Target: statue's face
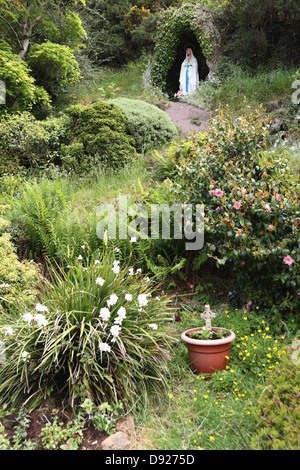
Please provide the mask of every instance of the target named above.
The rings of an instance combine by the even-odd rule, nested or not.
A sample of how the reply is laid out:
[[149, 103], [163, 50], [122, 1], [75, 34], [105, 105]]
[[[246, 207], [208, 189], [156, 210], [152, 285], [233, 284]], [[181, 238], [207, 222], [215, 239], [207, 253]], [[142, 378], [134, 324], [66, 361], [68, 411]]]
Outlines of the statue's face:
[[190, 59], [192, 57], [192, 53], [191, 49], [187, 49], [186, 51], [186, 55], [187, 59]]

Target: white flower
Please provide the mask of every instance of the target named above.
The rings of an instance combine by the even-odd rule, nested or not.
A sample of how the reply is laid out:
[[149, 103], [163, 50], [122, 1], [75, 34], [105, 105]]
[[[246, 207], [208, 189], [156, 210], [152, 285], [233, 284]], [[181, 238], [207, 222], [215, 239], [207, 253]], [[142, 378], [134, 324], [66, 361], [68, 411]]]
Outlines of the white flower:
[[118, 299], [118, 296], [116, 294], [112, 294], [108, 300], [107, 299], [107, 304], [108, 306], [112, 306], [116, 304]]
[[84, 260], [83, 259], [82, 255], [79, 255], [77, 259], [80, 261], [80, 260]]
[[24, 362], [28, 359], [30, 358], [30, 354], [28, 352], [24, 351], [21, 356], [22, 357]]
[[111, 352], [111, 347], [106, 343], [99, 343], [99, 348], [101, 352], [109, 352], [107, 353]]
[[95, 265], [101, 264], [100, 263], [100, 261], [99, 260], [95, 260]]
[[150, 278], [148, 277], [145, 279], [147, 283], [150, 282]]
[[137, 242], [137, 238], [135, 237], [131, 237], [130, 242], [130, 243], [134, 243]]
[[132, 295], [130, 294], [125, 294], [125, 300], [130, 301], [132, 301]]
[[132, 268], [130, 268], [128, 272], [129, 275], [132, 276], [134, 275], [134, 269]]
[[114, 265], [112, 269], [112, 271], [116, 274], [118, 274], [120, 270], [120, 269], [119, 265], [120, 261], [116, 261], [116, 259], [113, 264]]
[[119, 248], [115, 248], [114, 251], [118, 253], [119, 251], [120, 253], [120, 249]]
[[113, 341], [115, 341], [115, 339], [119, 334], [121, 330], [121, 327], [118, 325], [113, 325], [111, 328], [110, 333], [112, 334], [113, 338], [112, 342]]
[[104, 307], [105, 308], [101, 308], [99, 317], [104, 321], [108, 321], [108, 320], [110, 316], [110, 312], [108, 308]]
[[26, 322], [30, 323], [34, 318], [32, 314], [30, 313], [25, 313], [27, 314], [23, 315], [22, 319]]
[[10, 326], [6, 328], [5, 331], [5, 335], [11, 336], [13, 335], [13, 331], [12, 326], [11, 328]]
[[149, 324], [149, 328], [155, 330], [157, 330], [158, 327], [157, 324]]
[[49, 323], [48, 322], [44, 316], [45, 315], [39, 314], [37, 314], [34, 318], [34, 319], [37, 323], [39, 327], [41, 326], [45, 326]]
[[98, 278], [97, 278], [95, 282], [96, 282], [97, 285], [103, 286], [103, 285], [105, 282], [105, 280], [100, 277]]
[[80, 247], [84, 250], [85, 248], [85, 244]]
[[142, 273], [142, 269], [140, 268], [139, 267], [136, 271], [137, 275], [138, 274]]
[[120, 325], [122, 322], [126, 317], [126, 309], [124, 307], [120, 307], [120, 308], [117, 313], [118, 313], [118, 317], [116, 318], [114, 323]]
[[140, 306], [141, 307], [146, 306], [148, 304], [147, 295], [145, 294], [140, 294], [138, 297], [138, 302]]
[[49, 312], [48, 308], [45, 306], [41, 304], [37, 304], [35, 308], [36, 311], [41, 312]]
[[2, 283], [4, 284], [0, 285], [0, 288], [9, 288], [10, 286], [10, 284], [6, 283]]

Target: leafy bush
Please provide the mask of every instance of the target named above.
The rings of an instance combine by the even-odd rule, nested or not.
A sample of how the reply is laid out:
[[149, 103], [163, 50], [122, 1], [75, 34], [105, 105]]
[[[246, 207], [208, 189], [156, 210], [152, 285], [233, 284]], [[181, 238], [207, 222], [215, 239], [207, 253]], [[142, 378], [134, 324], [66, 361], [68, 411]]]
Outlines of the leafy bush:
[[39, 272], [37, 265], [25, 261], [21, 263], [18, 258], [13, 243], [12, 243], [10, 234], [1, 232], [7, 228], [9, 224], [4, 220], [0, 218], [0, 313], [3, 312], [4, 309], [9, 312], [14, 312], [20, 303], [28, 307], [32, 305], [35, 300], [37, 293], [37, 288]]
[[[59, 392], [61, 398], [65, 397], [73, 406], [77, 398], [81, 404], [88, 396], [96, 404], [115, 402], [119, 400], [132, 404], [146, 395], [149, 384], [162, 386], [167, 373], [168, 350], [173, 341], [168, 334], [169, 323], [172, 318], [166, 300], [155, 297], [154, 288], [149, 281], [128, 266], [122, 267], [113, 248], [108, 248], [85, 263], [82, 256], [65, 272], [53, 272], [52, 281], [41, 295], [41, 304], [36, 305], [36, 311], [24, 315], [24, 311], [20, 311], [20, 317], [14, 320], [8, 316], [1, 316], [0, 336], [5, 345], [7, 361], [0, 368], [0, 395], [2, 403], [16, 403], [20, 400], [27, 400], [35, 406], [46, 396], [54, 396]], [[10, 326], [10, 336], [4, 334]]]
[[69, 145], [64, 147], [64, 152], [63, 165], [67, 168], [73, 168], [78, 171], [90, 162], [96, 164], [103, 164], [113, 168], [123, 166], [137, 155], [134, 146], [134, 140], [127, 134], [126, 127], [126, 120], [123, 114], [119, 108], [112, 104], [100, 101], [94, 104], [86, 106], [82, 105], [76, 105], [69, 108], [68, 112], [73, 120], [72, 130], [71, 135], [74, 136]]
[[24, 112], [19, 114], [8, 114], [1, 117], [0, 124], [0, 155], [1, 159], [0, 168], [0, 175], [10, 172], [16, 171], [19, 166], [30, 167], [46, 167], [50, 163], [60, 159], [60, 146], [66, 137], [67, 125], [67, 117], [54, 118], [43, 121], [38, 121], [33, 115], [28, 112]]
[[47, 42], [42, 44], [34, 45], [31, 49], [28, 57], [28, 61], [32, 69], [32, 72], [38, 84], [42, 86], [52, 97], [57, 97], [62, 90], [66, 85], [76, 83], [80, 77], [79, 67], [74, 55], [74, 52], [68, 46]]
[[193, 204], [204, 204], [205, 212], [205, 246], [193, 261], [198, 270], [205, 261], [209, 260], [219, 267], [226, 267], [226, 273], [234, 274], [235, 284], [232, 294], [240, 290], [243, 296], [238, 300], [240, 305], [250, 301], [273, 312], [283, 313], [292, 311], [296, 314], [299, 307], [299, 222], [300, 211], [298, 185], [298, 176], [294, 176], [289, 169], [287, 161], [275, 152], [266, 152], [268, 130], [263, 113], [258, 112], [246, 117], [233, 118], [227, 108], [211, 123], [211, 128], [207, 134], [197, 135], [172, 147], [169, 161], [165, 163], [167, 175], [171, 178], [165, 182], [170, 192], [170, 197], [174, 201]]
[[263, 450], [299, 450], [299, 422], [300, 418], [299, 403], [300, 389], [299, 385], [300, 373], [300, 367], [299, 360], [294, 362], [291, 358], [292, 351], [283, 351], [277, 368], [270, 373], [265, 388], [260, 387], [261, 395], [255, 409], [256, 429], [252, 439], [253, 444], [253, 448]]
[[124, 98], [116, 98], [118, 99], [111, 100], [111, 102], [121, 108], [127, 119], [127, 127], [129, 132], [134, 138], [137, 151], [140, 153], [156, 146], [163, 145], [178, 136], [178, 132], [174, 124], [165, 112], [154, 106], [139, 100], [135, 100]]
[[6, 106], [0, 106], [0, 114], [8, 108], [13, 110], [14, 112], [19, 111], [29, 110], [36, 104], [42, 104], [48, 108], [50, 105], [50, 98], [46, 91], [42, 88], [37, 86], [34, 79], [31, 75], [31, 71], [27, 64], [23, 61], [19, 61], [19, 56], [10, 51], [7, 45], [3, 48], [1, 43], [0, 54], [0, 79], [5, 83], [6, 91]]

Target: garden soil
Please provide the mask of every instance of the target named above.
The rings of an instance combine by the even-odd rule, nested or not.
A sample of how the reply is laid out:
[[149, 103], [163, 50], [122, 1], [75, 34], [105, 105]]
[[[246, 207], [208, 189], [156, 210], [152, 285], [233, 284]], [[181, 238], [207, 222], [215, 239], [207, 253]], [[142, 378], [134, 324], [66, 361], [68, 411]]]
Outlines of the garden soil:
[[186, 134], [192, 132], [196, 132], [208, 130], [209, 122], [211, 118], [211, 114], [209, 111], [190, 105], [187, 103], [178, 101], [180, 102], [172, 102], [171, 104], [165, 111], [171, 119], [176, 126], [181, 129], [181, 134]]

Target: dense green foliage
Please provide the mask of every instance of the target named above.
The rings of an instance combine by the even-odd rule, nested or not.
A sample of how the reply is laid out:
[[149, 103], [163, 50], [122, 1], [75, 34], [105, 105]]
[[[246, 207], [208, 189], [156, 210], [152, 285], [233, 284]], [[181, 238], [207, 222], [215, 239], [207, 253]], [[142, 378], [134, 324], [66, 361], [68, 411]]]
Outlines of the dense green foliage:
[[121, 108], [127, 120], [127, 128], [129, 132], [133, 137], [135, 141], [135, 147], [139, 153], [144, 152], [152, 148], [160, 146], [169, 142], [178, 136], [178, 132], [175, 126], [167, 114], [158, 108], [142, 101], [123, 98], [117, 98], [111, 101], [112, 103]]
[[31, 74], [31, 70], [25, 62], [19, 61], [19, 57], [10, 50], [1, 40], [0, 45], [0, 79], [5, 83], [6, 93], [6, 106], [1, 106], [0, 109], [1, 114], [6, 108], [12, 108], [15, 110], [28, 110], [37, 104], [49, 106], [50, 102], [49, 96], [45, 90], [37, 85]]
[[43, 121], [38, 121], [33, 115], [28, 112], [22, 112], [24, 113], [3, 115], [0, 121], [0, 175], [17, 171], [20, 167], [43, 168], [56, 161], [60, 161], [60, 146], [66, 139], [66, 135], [68, 127], [68, 119], [66, 115], [59, 118], [50, 118]]
[[299, 345], [299, 341], [295, 340], [295, 350], [293, 351], [292, 347], [287, 351], [283, 351], [278, 365], [267, 377], [267, 382], [265, 387], [260, 386], [261, 394], [255, 411], [256, 423], [256, 432], [252, 439], [253, 447], [260, 450], [299, 450], [299, 427], [300, 413], [299, 409], [300, 387], [300, 372], [299, 353], [296, 349]]
[[126, 125], [126, 118], [117, 106], [99, 100], [97, 103], [88, 106], [80, 105], [76, 105], [69, 108], [68, 112], [73, 121], [71, 131], [72, 136], [70, 145], [64, 147], [63, 151], [65, 155], [63, 158], [63, 164], [65, 168], [74, 168], [79, 171], [80, 167], [83, 169], [88, 166], [103, 164], [111, 168], [123, 166], [135, 157], [136, 153], [134, 146], [134, 140], [127, 134]]
[[20, 262], [16, 253], [15, 247], [11, 239], [11, 234], [2, 232], [8, 229], [9, 223], [0, 217], [0, 315], [3, 314], [4, 309], [8, 312], [15, 311], [18, 305], [22, 304], [25, 307], [30, 308], [37, 296], [37, 286], [39, 273], [37, 265], [27, 262], [29, 261]]

